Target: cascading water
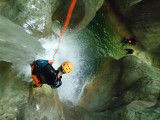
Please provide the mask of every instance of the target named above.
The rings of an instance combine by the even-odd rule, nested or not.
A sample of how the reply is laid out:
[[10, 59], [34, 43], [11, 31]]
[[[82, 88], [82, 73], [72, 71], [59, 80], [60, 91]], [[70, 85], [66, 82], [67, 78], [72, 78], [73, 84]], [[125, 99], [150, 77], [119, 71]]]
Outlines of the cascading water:
[[0, 60], [3, 61], [11, 62], [16, 68], [20, 69], [22, 69], [18, 67], [22, 67], [26, 65], [27, 64], [31, 63], [34, 58], [35, 60], [35, 55], [38, 54], [39, 51], [43, 52], [44, 51], [41, 45], [35, 38], [28, 35], [25, 32], [22, 28], [17, 25], [14, 24], [10, 21], [4, 17], [2, 16], [0, 16], [0, 36]]
[[[71, 61], [74, 66], [74, 70], [69, 74], [63, 75], [62, 82], [62, 86], [58, 90], [59, 96], [62, 101], [70, 101], [75, 105], [79, 100], [83, 91], [83, 89], [87, 82], [91, 80], [92, 77], [99, 71], [99, 67], [103, 58], [109, 55], [119, 58], [117, 57], [114, 50], [118, 48], [117, 46], [113, 45], [116, 40], [112, 41], [113, 40], [112, 36], [100, 36], [102, 35], [95, 30], [100, 27], [102, 31], [102, 33], [109, 30], [112, 32], [112, 27], [108, 25], [109, 26], [101, 26], [99, 21], [93, 21], [88, 27], [76, 33], [69, 34], [71, 32], [66, 32], [63, 37], [61, 43], [60, 48], [55, 58], [55, 62], [54, 62], [53, 66], [56, 70], [62, 62], [67, 61]], [[6, 20], [5, 18], [1, 17], [1, 21], [2, 25], [1, 30], [5, 32], [1, 36], [1, 43], [4, 44], [0, 44], [1, 54], [2, 55], [1, 60], [13, 63], [14, 68], [18, 68], [19, 72], [25, 75], [26, 82], [31, 82], [32, 81], [30, 73], [30, 68], [29, 64], [34, 60], [39, 59], [52, 59], [54, 53], [57, 47], [58, 39], [53, 36], [49, 38], [43, 38], [39, 40], [40, 42], [36, 41], [35, 39], [24, 34], [23, 30], [12, 23], [10, 26], [10, 21]], [[15, 101], [10, 101], [10, 105], [11, 104], [17, 105], [15, 103], [21, 102], [21, 100], [24, 100], [23, 104], [27, 102], [26, 97], [28, 96], [23, 97], [20, 101], [20, 99], [16, 99]], [[26, 106], [26, 113], [29, 114], [30, 110], [34, 110], [39, 111], [40, 108], [36, 106], [32, 108], [31, 106]], [[11, 98], [19, 97], [19, 92], [15, 93], [13, 91], [13, 96], [6, 93], [8, 90], [4, 93], [9, 95], [6, 100]], [[53, 29], [55, 33], [59, 34], [60, 30], [60, 27], [56, 26]], [[21, 86], [24, 81], [24, 75], [22, 80], [20, 80], [19, 84], [14, 83], [15, 87], [17, 85]], [[24, 95], [27, 88], [22, 88], [22, 96]], [[110, 48], [114, 48], [112, 51], [106, 51], [111, 49]], [[3, 45], [5, 45], [7, 49], [4, 49]], [[9, 88], [11, 92], [14, 88]], [[32, 118], [33, 116], [31, 115], [27, 118]], [[20, 116], [25, 116], [27, 115], [20, 114]], [[18, 108], [16, 106], [15, 114]], [[52, 117], [50, 114], [47, 118]], [[97, 27], [93, 27], [96, 23]], [[8, 27], [4, 26], [8, 23]], [[107, 42], [104, 46], [103, 42]], [[101, 17], [104, 17], [100, 12]], [[2, 106], [4, 109], [8, 109]], [[10, 108], [14, 110], [14, 107]], [[3, 118], [8, 115], [6, 115], [1, 118]], [[108, 44], [110, 47], [108, 49]], [[7, 53], [9, 55], [4, 55]], [[115, 39], [119, 39], [118, 37]], [[3, 112], [0, 114], [4, 114]], [[45, 48], [45, 53], [44, 51]]]
[[[61, 62], [70, 61], [72, 62], [74, 66], [74, 70], [69, 74], [63, 75], [62, 80], [62, 86], [59, 88], [58, 89], [60, 98], [63, 100], [68, 100], [73, 102], [74, 104], [77, 100], [76, 99], [78, 94], [76, 92], [76, 88], [78, 88], [79, 76], [83, 74], [81, 74], [81, 69], [83, 65], [83, 62], [82, 62], [84, 58], [82, 57], [80, 57], [81, 50], [77, 43], [77, 41], [75, 37], [71, 35], [72, 36], [64, 36], [63, 38], [63, 42], [62, 42], [59, 50], [57, 54], [56, 55], [54, 64], [53, 62], [53, 66], [55, 69], [59, 69], [57, 68], [63, 63]], [[44, 39], [40, 39], [41, 42], [46, 51], [45, 54], [41, 55], [39, 55], [39, 58], [43, 59], [47, 59], [52, 60], [53, 58], [53, 54], [57, 47], [58, 39], [54, 38], [56, 37], [50, 37], [52, 38]]]
[[[121, 56], [122, 55], [118, 53], [122, 53], [121, 48], [117, 39], [121, 39], [120, 38], [115, 32], [111, 25], [110, 27], [110, 22], [106, 19], [104, 13], [105, 13], [103, 8], [102, 10], [98, 12], [97, 16], [91, 23], [88, 27], [76, 33], [66, 32], [62, 39], [59, 51], [56, 55], [55, 62], [53, 65], [56, 70], [60, 65], [61, 63], [65, 61], [69, 61], [73, 62], [74, 68], [74, 69], [70, 74], [64, 75], [63, 76], [62, 82], [62, 86], [58, 89], [60, 98], [63, 100], [68, 100], [76, 104], [80, 98], [84, 86], [98, 71], [99, 73], [99, 67], [101, 63], [101, 60], [108, 56], [112, 56], [116, 58], [120, 58]], [[39, 54], [38, 58], [53, 59], [52, 56], [56, 49], [58, 45], [58, 38], [57, 38], [53, 36], [52, 37], [45, 39], [40, 39], [42, 45], [46, 51], [43, 55]], [[61, 28], [58, 22], [55, 22], [53, 29], [56, 34], [60, 34], [60, 28]], [[101, 24], [103, 18], [103, 24]], [[106, 33], [104, 37], [103, 33]], [[113, 36], [109, 35], [113, 33]]]

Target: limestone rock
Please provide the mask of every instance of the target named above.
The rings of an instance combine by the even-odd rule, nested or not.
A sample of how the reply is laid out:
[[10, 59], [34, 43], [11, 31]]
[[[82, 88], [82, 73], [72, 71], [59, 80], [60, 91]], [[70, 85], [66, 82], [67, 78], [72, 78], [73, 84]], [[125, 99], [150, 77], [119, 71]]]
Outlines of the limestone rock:
[[[142, 2], [132, 7], [126, 14], [126, 19], [129, 20], [129, 25], [132, 30], [134, 34], [140, 42], [145, 48], [146, 50], [154, 52], [159, 52], [160, 48], [160, 41], [159, 39], [160, 35], [159, 31], [160, 21], [160, 15], [159, 17], [160, 12], [159, 7], [160, 9], [160, 1], [156, 0], [154, 2], [150, 1]], [[130, 19], [131, 18], [133, 19]]]
[[128, 28], [133, 34], [136, 39], [141, 43], [145, 50], [152, 52], [156, 52], [159, 53], [160, 47], [160, 42], [159, 38], [160, 32], [159, 34], [160, 19], [160, 15], [159, 17], [160, 12], [159, 7], [160, 9], [160, 1], [158, 0], [151, 1], [151, 0], [113, 0], [115, 1], [110, 1], [115, 8], [116, 8], [116, 11], [120, 12], [121, 15], [123, 15], [123, 19], [126, 24], [127, 24]]
[[128, 57], [130, 56], [123, 58], [119, 61], [121, 61], [121, 67], [122, 67], [121, 71], [123, 71], [120, 82], [119, 83], [121, 92], [124, 91], [125, 92], [124, 99], [125, 102], [131, 102], [132, 100], [139, 99], [145, 100], [156, 101], [157, 97], [159, 96], [160, 88], [158, 85], [160, 81], [160, 70], [157, 69], [151, 66], [146, 64], [146, 63], [135, 57]]
[[146, 109], [154, 106], [155, 104], [155, 102], [151, 102], [140, 100], [136, 100], [132, 102], [130, 102], [132, 103], [127, 106], [128, 111], [129, 110], [131, 110], [137, 112], [141, 112]]
[[[149, 107], [145, 108], [143, 105], [149, 102], [146, 101], [142, 101], [144, 102], [140, 102], [142, 103], [138, 105], [138, 104], [136, 105], [130, 104], [125, 107], [121, 107], [118, 111], [110, 113], [112, 114], [111, 120], [142, 120], [140, 119], [149, 120], [157, 120], [155, 119], [159, 120], [160, 118], [160, 114], [159, 116], [160, 110], [160, 106], [158, 105], [152, 106], [154, 107]], [[155, 103], [148, 103], [153, 105]], [[133, 106], [132, 107], [132, 108], [129, 107]]]
[[[84, 93], [81, 100], [78, 104], [80, 106], [92, 111], [99, 111], [111, 110], [115, 112], [115, 114], [118, 110], [120, 113], [125, 111], [127, 112], [131, 112], [134, 108], [134, 112], [141, 112], [156, 105], [158, 103], [157, 100], [158, 96], [159, 98], [160, 88], [159, 86], [160, 82], [160, 70], [157, 69], [147, 64], [141, 60], [134, 56], [128, 56], [116, 61], [116, 60], [112, 59], [107, 59], [104, 63], [101, 68], [101, 72], [87, 85], [86, 86], [84, 90]], [[127, 114], [122, 114], [126, 119], [127, 120], [131, 120], [127, 118]], [[140, 108], [136, 109], [136, 107], [137, 106]]]
[[66, 119], [67, 120], [109, 120], [107, 115], [104, 113], [98, 113], [89, 111], [81, 107], [75, 106], [72, 105], [68, 103], [64, 103], [63, 105], [64, 115]]
[[22, 81], [22, 78], [25, 76], [18, 76], [18, 74], [15, 70], [11, 68], [12, 64], [7, 62], [2, 62], [1, 60], [0, 65], [0, 84], [1, 82], [0, 87], [0, 120], [12, 120], [16, 119], [18, 113], [21, 106], [27, 102], [28, 94], [28, 83], [24, 81]]
[[[139, 3], [140, 2], [144, 0], [108, 0], [111, 4], [115, 7], [124, 15], [127, 10], [131, 8], [130, 7], [134, 6], [134, 5]], [[107, 0], [106, 0], [106, 1], [107, 1]]]
[[14, 67], [16, 64], [16, 67], [20, 65], [24, 66], [25, 65], [23, 64], [28, 65], [35, 59], [35, 57], [38, 53], [39, 52], [43, 53], [44, 49], [43, 49], [41, 44], [37, 40], [37, 39], [29, 35], [24, 31], [22, 27], [21, 27], [16, 24], [15, 24], [6, 18], [2, 16], [0, 16], [0, 52], [0, 61], [5, 61], [13, 63]]
[[34, 1], [30, 0], [29, 1], [23, 0], [12, 0], [2, 9], [1, 13], [5, 16], [7, 17], [11, 20], [20, 25], [24, 28], [26, 32], [32, 35], [37, 37], [41, 37], [46, 36], [52, 33], [51, 27], [52, 23], [51, 17], [52, 13], [52, 11], [54, 11], [54, 9], [52, 9], [52, 7], [55, 8], [55, 4], [56, 0], [51, 0], [47, 1], [43, 0]]
[[[69, 26], [69, 28], [71, 28], [75, 30], [76, 29], [81, 29], [88, 25], [90, 21], [94, 18], [95, 15], [97, 10], [102, 6], [104, 0], [79, 0], [79, 1], [77, 0], [77, 2], [73, 12]], [[60, 0], [59, 5], [57, 9], [53, 15], [52, 20], [55, 21], [53, 20], [58, 20], [62, 23], [64, 23], [66, 17], [70, 2], [70, 0]]]
[[43, 87], [37, 88], [32, 88], [32, 86], [30, 83], [30, 87], [29, 100], [27, 104], [22, 106], [21, 110], [18, 116], [18, 119], [21, 120], [21, 119], [26, 120], [37, 119], [46, 120], [44, 119], [51, 120], [65, 120], [64, 115], [63, 117], [63, 112], [60, 101], [58, 95], [56, 88], [54, 91], [50, 86], [46, 85], [41, 86]]
[[[70, 2], [70, 0], [46, 0], [41, 0], [37, 1], [29, 0], [28, 1], [24, 0], [12, 0], [7, 2], [7, 4], [3, 5], [2, 6], [0, 10], [2, 15], [3, 15], [7, 17], [11, 20], [23, 27], [27, 33], [28, 33], [39, 38], [41, 37], [45, 37], [50, 35], [53, 33], [52, 28], [52, 22], [56, 20], [60, 21], [62, 26], [64, 22], [66, 17]], [[81, 29], [88, 25], [90, 21], [94, 18], [95, 15], [97, 10], [102, 6], [104, 0], [86, 0], [82, 1], [77, 1], [75, 8], [73, 12], [72, 18], [70, 22], [69, 28], [76, 28]]]
[[101, 72], [94, 78], [93, 78], [92, 82], [85, 86], [84, 92], [81, 100], [78, 104], [78, 105], [83, 107], [87, 109], [87, 110], [94, 111], [101, 111], [106, 107], [109, 105], [112, 100], [112, 98], [114, 95], [115, 94], [113, 90], [113, 85], [117, 82], [119, 78], [120, 68], [117, 61], [115, 59], [111, 58], [107, 58], [101, 67]]

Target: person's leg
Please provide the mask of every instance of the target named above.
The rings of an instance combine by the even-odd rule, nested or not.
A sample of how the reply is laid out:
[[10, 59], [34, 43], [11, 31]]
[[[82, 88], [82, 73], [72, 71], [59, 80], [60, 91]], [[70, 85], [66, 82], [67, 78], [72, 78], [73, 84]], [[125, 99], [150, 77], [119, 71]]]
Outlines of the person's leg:
[[33, 79], [32, 84], [32, 88], [42, 87], [42, 84], [37, 86], [34, 81]]

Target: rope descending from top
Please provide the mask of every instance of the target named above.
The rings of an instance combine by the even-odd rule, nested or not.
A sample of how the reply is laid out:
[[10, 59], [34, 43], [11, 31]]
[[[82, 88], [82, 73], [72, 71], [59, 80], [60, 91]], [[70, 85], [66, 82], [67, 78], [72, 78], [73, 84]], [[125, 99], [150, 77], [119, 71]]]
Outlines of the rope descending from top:
[[62, 37], [66, 29], [67, 28], [71, 18], [73, 10], [75, 6], [77, 0], [72, 0], [70, 4], [69, 8], [65, 22], [60, 34], [58, 45], [58, 46], [53, 56], [53, 62], [51, 64], [55, 63], [54, 62], [54, 58], [59, 49]]

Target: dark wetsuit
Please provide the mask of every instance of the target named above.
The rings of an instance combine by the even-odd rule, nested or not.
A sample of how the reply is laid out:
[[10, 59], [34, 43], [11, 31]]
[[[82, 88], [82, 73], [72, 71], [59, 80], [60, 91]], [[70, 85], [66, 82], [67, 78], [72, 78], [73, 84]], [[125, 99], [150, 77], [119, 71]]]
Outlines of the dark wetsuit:
[[134, 52], [134, 50], [132, 49], [125, 49], [127, 55], [128, 54], [133, 54]]
[[38, 78], [42, 84], [47, 84], [51, 86], [53, 88], [59, 88], [57, 87], [61, 86], [62, 83], [61, 80], [62, 77], [58, 78], [58, 75], [59, 71], [54, 69], [51, 64], [48, 63], [48, 60], [37, 60], [33, 62], [32, 65], [34, 65], [34, 68], [32, 72], [32, 75], [37, 75]]

